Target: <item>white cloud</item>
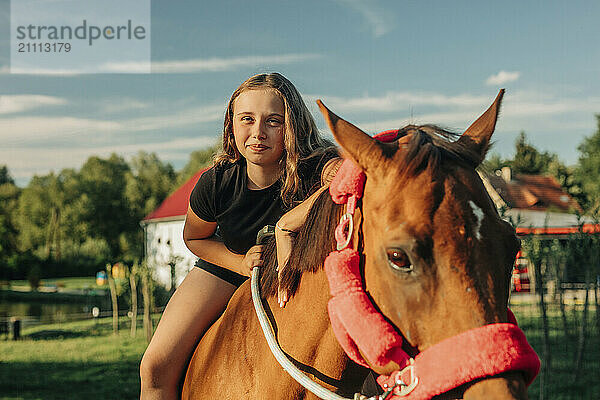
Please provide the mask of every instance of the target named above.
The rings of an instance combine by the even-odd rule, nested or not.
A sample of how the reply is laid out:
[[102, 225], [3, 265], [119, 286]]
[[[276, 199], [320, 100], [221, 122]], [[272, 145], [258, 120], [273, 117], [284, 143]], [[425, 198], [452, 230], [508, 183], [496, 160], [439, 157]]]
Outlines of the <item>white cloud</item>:
[[98, 102], [98, 106], [103, 114], [116, 114], [128, 112], [134, 110], [142, 110], [150, 108], [152, 105], [151, 103], [145, 102], [135, 98], [129, 97], [121, 97], [117, 98], [106, 98]]
[[7, 149], [0, 147], [0, 159], [9, 165], [11, 175], [20, 180], [27, 180], [35, 174], [42, 175], [54, 171], [58, 171], [64, 168], [79, 168], [91, 156], [108, 157], [111, 153], [116, 153], [127, 158], [136, 155], [139, 151], [156, 152], [162, 161], [185, 161], [192, 150], [203, 148], [214, 144], [217, 137], [200, 137], [169, 140], [161, 142], [128, 144], [124, 145], [116, 143], [97, 147], [71, 148], [52, 148], [54, 149], [21, 147]]
[[63, 116], [51, 117], [39, 117], [32, 116], [28, 117], [22, 117], [6, 118], [0, 119], [0, 140], [5, 143], [28, 141], [28, 139], [37, 139], [62, 138], [76, 135], [91, 134], [96, 134], [118, 130], [120, 126], [119, 122], [80, 118]]
[[520, 77], [521, 73], [517, 71], [512, 72], [501, 70], [500, 72], [487, 78], [486, 85], [501, 85], [510, 82], [516, 81]]
[[363, 130], [370, 133], [376, 133], [391, 129], [398, 129], [410, 124], [418, 125], [432, 123], [453, 130], [459, 130], [465, 127], [464, 125], [470, 121], [473, 121], [477, 115], [471, 112], [465, 111], [457, 111], [455, 112], [449, 112], [429, 113], [402, 118], [379, 120], [370, 122], [360, 123], [357, 125]]
[[191, 107], [182, 111], [160, 115], [151, 115], [142, 117], [119, 120], [105, 120], [60, 116], [18, 117], [0, 119], [0, 141], [6, 144], [30, 142], [32, 140], [72, 137], [78, 136], [83, 137], [93, 137], [97, 139], [100, 135], [110, 133], [124, 133], [139, 132], [163, 129], [173, 129], [221, 120], [223, 116], [224, 104]]
[[67, 99], [52, 96], [40, 95], [0, 95], [0, 115], [5, 114], [18, 113], [45, 106], [50, 106], [63, 105], [67, 104]]
[[123, 129], [130, 131], [143, 131], [169, 128], [169, 129], [194, 125], [222, 120], [224, 116], [225, 105], [212, 105], [208, 106], [194, 107], [175, 113], [156, 116], [149, 116], [130, 119], [122, 122]]
[[[487, 95], [470, 95], [466, 94], [450, 95], [435, 93], [390, 92], [379, 96], [341, 97], [323, 95], [319, 96], [311, 95], [304, 97], [310, 105], [317, 98], [321, 98], [333, 112], [350, 121], [357, 121], [356, 125], [370, 133], [399, 128], [409, 124], [417, 124], [433, 123], [459, 132], [467, 128], [492, 103], [495, 93]], [[522, 131], [544, 134], [565, 135], [574, 132], [593, 132], [595, 120], [591, 117], [600, 110], [600, 96], [593, 96], [582, 97], [577, 94], [567, 96], [563, 93], [554, 94], [549, 91], [508, 91], [504, 98], [497, 129], [499, 134]], [[321, 122], [317, 108], [310, 106], [317, 120]], [[393, 118], [388, 117], [392, 112]]]
[[503, 101], [503, 112], [512, 116], [518, 116], [534, 118], [539, 115], [550, 115], [555, 116], [566, 115], [570, 113], [585, 114], [590, 114], [597, 113], [600, 108], [600, 96], [589, 96], [583, 97], [577, 94], [572, 97], [562, 93], [556, 94], [549, 91], [517, 91], [513, 93], [509, 91]]
[[377, 2], [374, 0], [364, 1], [366, 0], [335, 0], [335, 1], [352, 9], [360, 14], [364, 18], [370, 29], [375, 37], [379, 37], [384, 35], [392, 30], [394, 26], [394, 20], [389, 10], [385, 10], [378, 6]]
[[66, 77], [76, 76], [87, 72], [89, 72], [83, 69], [49, 69], [41, 67], [25, 67], [27, 68], [19, 67], [6, 67], [1, 70], [2, 73], [11, 74], [39, 75], [59, 76]]
[[379, 112], [388, 112], [392, 111], [409, 112], [409, 107], [416, 106], [462, 107], [476, 106], [484, 103], [488, 100], [488, 96], [478, 96], [463, 94], [452, 96], [437, 93], [425, 92], [421, 93], [413, 92], [389, 92], [383, 95], [377, 96], [343, 97], [322, 95], [324, 96], [310, 95], [304, 96], [308, 103], [312, 103], [320, 98], [327, 105], [333, 107], [340, 112], [370, 111]]
[[[151, 73], [191, 73], [228, 71], [237, 69], [260, 66], [281, 65], [298, 63], [313, 60], [322, 56], [314, 53], [289, 53], [291, 54], [243, 56], [226, 58], [215, 57], [203, 59], [177, 60], [153, 61], [151, 65]], [[70, 76], [75, 76], [92, 72], [109, 73], [148, 73], [148, 62], [110, 62], [97, 67], [93, 72], [88, 69], [47, 69], [42, 67], [12, 68], [4, 67], [0, 69], [0, 73], [22, 74]]]
[[[176, 138], [184, 128], [219, 130], [217, 122], [222, 121], [225, 104], [190, 105], [189, 99], [168, 107], [140, 99], [130, 98], [123, 101], [136, 111], [132, 114], [125, 112], [126, 118], [117, 118], [105, 109], [113, 105], [115, 112], [119, 112], [118, 99], [95, 101], [95, 105], [103, 119], [88, 118], [61, 112], [66, 106], [47, 116], [27, 116], [10, 113], [23, 111], [24, 107], [69, 104], [67, 100], [48, 96], [28, 95], [9, 96], [4, 103], [4, 115], [0, 115], [0, 159], [9, 166], [11, 173], [22, 182], [35, 173], [41, 174], [67, 167], [78, 168], [92, 153], [104, 156], [114, 152], [127, 156], [135, 154], [138, 150], [156, 151], [162, 159], [169, 161], [183, 161], [192, 149], [213, 144], [219, 133], [209, 138]], [[314, 104], [314, 99], [321, 98], [331, 110], [370, 133], [399, 128], [408, 124], [434, 123], [458, 131], [464, 130], [491, 104], [496, 93], [478, 94], [451, 94], [428, 92], [395, 91], [371, 95], [345, 97], [322, 95], [308, 95], [304, 96], [320, 126], [325, 127]], [[595, 127], [594, 113], [600, 111], [600, 97], [582, 96], [577, 93], [552, 92], [547, 90], [533, 91], [507, 91], [495, 138], [497, 142], [508, 140], [507, 148], [512, 148], [513, 135], [522, 130], [543, 137], [558, 137], [589, 134]], [[139, 137], [150, 138], [165, 137], [164, 142], [149, 142], [140, 138], [140, 143], [124, 144], [134, 132]], [[30, 145], [42, 140], [49, 143], [49, 148], [41, 149]], [[67, 143], [63, 148], [52, 144], [54, 138], [57, 143]], [[573, 143], [580, 141], [574, 138]]]
[[[224, 71], [257, 66], [277, 65], [290, 64], [312, 60], [321, 57], [317, 54], [295, 54], [268, 55], [246, 56], [226, 58], [220, 58], [216, 57], [203, 59], [152, 61], [151, 73], [188, 73]], [[143, 66], [133, 63], [122, 64], [115, 63], [104, 66], [109, 70], [113, 69], [121, 71], [137, 72]]]
[[[323, 95], [305, 95], [304, 98], [308, 105], [313, 105], [316, 99], [320, 99], [333, 111], [337, 113], [359, 114], [363, 112], [374, 113], [384, 113], [395, 112], [403, 114], [409, 114], [414, 106], [415, 117], [420, 118], [419, 113], [427, 117], [443, 116], [450, 121], [455, 122], [455, 118], [446, 118], [453, 114], [459, 116], [471, 111], [475, 112], [483, 110], [493, 102], [494, 94], [484, 95], [476, 95], [466, 94], [448, 95], [439, 93], [427, 92], [420, 93], [414, 92], [389, 92], [378, 96], [368, 96], [346, 97]], [[502, 113], [514, 117], [519, 116], [533, 117], [537, 115], [555, 115], [571, 113], [596, 113], [600, 108], [600, 97], [570, 97], [543, 92], [523, 91], [509, 92], [504, 97], [502, 108]], [[428, 111], [424, 115], [422, 110], [427, 110], [433, 109], [443, 110], [452, 109], [456, 112], [432, 113]]]

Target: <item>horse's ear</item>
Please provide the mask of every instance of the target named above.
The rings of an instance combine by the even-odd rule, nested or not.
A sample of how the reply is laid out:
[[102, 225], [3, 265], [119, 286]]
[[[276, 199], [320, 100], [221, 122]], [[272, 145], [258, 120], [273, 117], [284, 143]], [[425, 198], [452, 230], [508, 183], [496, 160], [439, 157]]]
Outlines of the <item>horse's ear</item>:
[[475, 156], [477, 165], [482, 162], [488, 149], [491, 137], [494, 131], [502, 100], [505, 90], [501, 88], [494, 102], [483, 115], [480, 116], [463, 134], [458, 141]]
[[336, 140], [347, 154], [364, 170], [368, 170], [369, 165], [373, 165], [373, 160], [379, 160], [383, 154], [382, 150], [377, 144], [377, 140], [373, 138], [352, 124], [339, 117], [328, 109], [320, 100], [317, 100], [317, 104]]

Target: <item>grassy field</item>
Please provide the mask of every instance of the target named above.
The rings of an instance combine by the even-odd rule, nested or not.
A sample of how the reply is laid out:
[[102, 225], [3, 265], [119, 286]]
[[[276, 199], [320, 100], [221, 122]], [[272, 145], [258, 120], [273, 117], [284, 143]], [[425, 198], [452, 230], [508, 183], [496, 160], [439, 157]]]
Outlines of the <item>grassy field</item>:
[[136, 338], [130, 338], [128, 319], [122, 319], [120, 336], [112, 336], [112, 327], [110, 318], [104, 318], [97, 324], [90, 320], [69, 323], [37, 326], [23, 331], [25, 339], [17, 342], [7, 341], [0, 341], [0, 398], [7, 399], [136, 399], [139, 395], [138, 364], [147, 345], [142, 330], [138, 330]]
[[[574, 359], [577, 345], [576, 340], [570, 341], [565, 338], [559, 313], [558, 307], [550, 307], [549, 312], [551, 356], [552, 358], [549, 376], [546, 380], [546, 398], [559, 400], [574, 399], [596, 400], [600, 399], [600, 389], [598, 376], [600, 369], [600, 331], [593, 323], [593, 307], [589, 312], [587, 351], [584, 358], [583, 371], [578, 382], [573, 381], [573, 374]], [[531, 305], [516, 306], [511, 306], [520, 326], [525, 333], [529, 342], [541, 358], [543, 341], [542, 322], [536, 307]], [[569, 307], [569, 326], [573, 334], [579, 326], [574, 317], [581, 318], [581, 307]], [[539, 375], [529, 388], [529, 394], [532, 399], [540, 398]]]
[[[112, 336], [110, 319], [106, 318], [95, 324], [93, 320], [33, 327], [24, 331], [24, 340], [16, 342], [0, 340], [0, 398], [5, 399], [137, 399], [139, 389], [138, 365], [147, 344], [140, 328], [136, 338], [129, 338], [129, 324], [125, 318], [121, 323], [121, 332], [119, 336]], [[580, 382], [573, 382], [571, 375], [572, 361], [576, 344], [568, 342], [562, 338], [560, 320], [554, 311], [551, 319], [552, 333], [551, 337], [553, 356], [552, 371], [548, 381], [548, 399], [600, 399], [600, 390], [597, 376], [600, 369], [600, 335], [597, 328], [592, 330], [593, 334], [587, 345], [588, 352], [584, 364], [585, 369]], [[534, 307], [515, 307], [514, 311], [532, 346], [540, 353], [542, 341], [541, 322]], [[537, 381], [530, 386], [531, 399], [538, 399], [539, 385]]]

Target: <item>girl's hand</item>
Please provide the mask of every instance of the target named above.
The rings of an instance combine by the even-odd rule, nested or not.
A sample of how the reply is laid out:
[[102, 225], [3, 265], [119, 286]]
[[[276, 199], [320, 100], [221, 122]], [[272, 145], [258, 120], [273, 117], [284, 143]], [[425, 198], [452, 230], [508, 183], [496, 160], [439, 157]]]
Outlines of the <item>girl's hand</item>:
[[262, 257], [263, 247], [262, 245], [256, 245], [251, 247], [245, 255], [242, 261], [242, 272], [248, 276], [250, 276], [254, 267], [263, 265], [263, 261]]
[[276, 225], [275, 231], [275, 235], [277, 250], [277, 260], [278, 264], [277, 268], [278, 276], [278, 303], [281, 308], [285, 307], [288, 300], [288, 295], [287, 291], [281, 288], [281, 277], [283, 269], [285, 268], [291, 254], [293, 242], [293, 237], [294, 231], [282, 227], [280, 226], [281, 219]]
[[[284, 308], [288, 300], [288, 294], [286, 290], [282, 289], [280, 284], [279, 282], [278, 287], [278, 303], [281, 308]], [[278, 269], [278, 280], [280, 283], [281, 274], [281, 269]]]

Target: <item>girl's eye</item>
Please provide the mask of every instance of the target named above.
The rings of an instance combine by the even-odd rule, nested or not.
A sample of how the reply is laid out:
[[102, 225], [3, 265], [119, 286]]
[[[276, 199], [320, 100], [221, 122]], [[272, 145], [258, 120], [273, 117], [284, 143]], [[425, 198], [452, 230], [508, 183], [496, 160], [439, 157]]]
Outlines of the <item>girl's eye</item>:
[[267, 122], [272, 125], [281, 125], [282, 123], [283, 122], [278, 119], [269, 119]]
[[386, 250], [388, 261], [390, 267], [398, 271], [407, 273], [412, 272], [414, 268], [409, 259], [406, 253], [402, 250], [398, 248], [389, 248]]
[[243, 116], [241, 119], [241, 121], [246, 122], [251, 122], [253, 120], [252, 117], [248, 116]]

